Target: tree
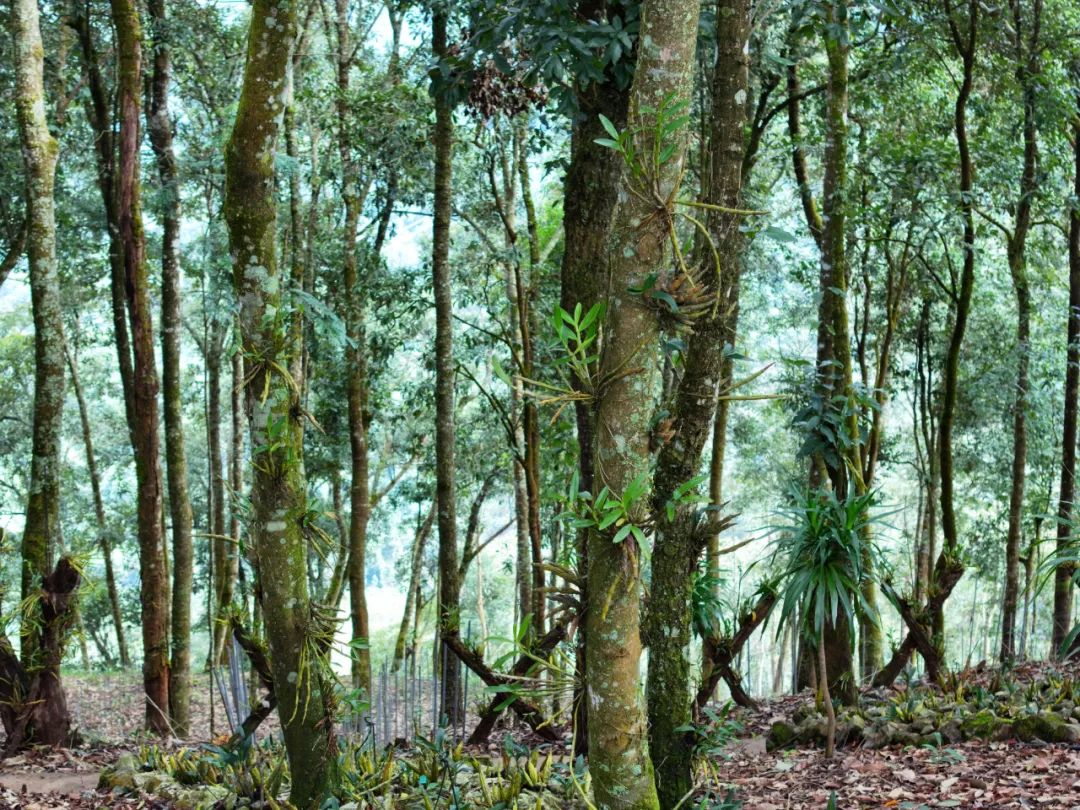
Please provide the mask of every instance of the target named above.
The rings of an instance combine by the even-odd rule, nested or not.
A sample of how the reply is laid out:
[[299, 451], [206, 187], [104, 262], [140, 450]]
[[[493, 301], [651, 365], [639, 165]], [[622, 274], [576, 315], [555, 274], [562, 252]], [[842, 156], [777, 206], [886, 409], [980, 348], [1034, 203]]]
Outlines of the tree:
[[1000, 656], [1002, 661], [1012, 661], [1015, 656], [1016, 615], [1019, 590], [1019, 561], [1028, 447], [1027, 430], [1028, 393], [1030, 385], [1030, 343], [1031, 297], [1026, 264], [1026, 247], [1032, 219], [1032, 203], [1036, 190], [1038, 162], [1036, 108], [1042, 0], [1032, 0], [1030, 19], [1025, 22], [1021, 0], [1011, 0], [1011, 9], [1016, 69], [1022, 92], [1023, 165], [1016, 202], [1013, 227], [1005, 230], [1009, 269], [1017, 305], [1017, 338], [1018, 350], [1015, 400], [1013, 406], [1013, 452], [1007, 541]]
[[[432, 273], [436, 314], [435, 362], [436, 378], [435, 404], [436, 412], [436, 491], [439, 574], [438, 617], [440, 638], [457, 634], [460, 591], [456, 522], [454, 395], [453, 315], [452, 286], [449, 260], [452, 193], [453, 110], [445, 89], [434, 72], [431, 78], [435, 107], [434, 145], [435, 149]], [[460, 668], [455, 657], [444, 651], [442, 676], [447, 718], [451, 724], [458, 722], [462, 708], [459, 699]], [[447, 10], [438, 7], [432, 14], [432, 52], [437, 61], [447, 58]]]
[[306, 523], [309, 519], [302, 459], [302, 409], [299, 388], [290, 374], [291, 318], [277, 261], [274, 158], [281, 126], [288, 61], [296, 24], [294, 5], [258, 0], [252, 9], [242, 90], [232, 132], [225, 151], [226, 184], [223, 213], [228, 227], [235, 290], [240, 303], [239, 321], [244, 370], [244, 396], [252, 448], [251, 521], [257, 562], [260, 605], [264, 616], [274, 682], [292, 778], [291, 802], [302, 808], [318, 808], [327, 792], [334, 741], [331, 695], [325, 661], [334, 621], [320, 612], [308, 596]]
[[150, 0], [147, 7], [151, 22], [151, 39], [153, 47], [153, 71], [147, 119], [147, 127], [161, 185], [162, 255], [162, 352], [165, 435], [169, 510], [172, 523], [172, 552], [171, 658], [169, 673], [170, 713], [174, 731], [183, 738], [189, 731], [191, 604], [193, 568], [192, 509], [188, 491], [188, 470], [184, 439], [181, 402], [181, 284], [178, 249], [180, 230], [180, 193], [168, 101], [171, 70], [170, 32], [164, 0]]
[[673, 211], [683, 171], [686, 137], [682, 118], [691, 87], [700, 3], [693, 1], [677, 3], [643, 3], [637, 63], [629, 101], [628, 126], [629, 145], [623, 145], [625, 201], [617, 205], [613, 216], [608, 279], [596, 286], [610, 290], [595, 400], [594, 484], [601, 484], [625, 509], [624, 528], [594, 526], [588, 538], [589, 583], [585, 621], [587, 636], [586, 661], [589, 707], [589, 757], [598, 807], [659, 807], [646, 741], [646, 729], [638, 691], [641, 644], [639, 606], [641, 559], [645, 537], [637, 523], [646, 520], [649, 461], [660, 325], [658, 314], [645, 295], [669, 268]]
[[[37, 0], [17, 0], [12, 5], [11, 23], [14, 46], [16, 85], [16, 106], [25, 174], [26, 227], [25, 250], [29, 265], [34, 327], [34, 390], [32, 456], [29, 493], [21, 550], [22, 563], [21, 594], [23, 601], [31, 598], [50, 569], [53, 554], [60, 546], [61, 441], [65, 378], [60, 283], [57, 261], [54, 186], [58, 148], [46, 122], [42, 38]], [[33, 622], [24, 623], [21, 649], [23, 665], [37, 669], [41, 638]]]
[[717, 61], [712, 77], [708, 151], [710, 172], [702, 193], [710, 246], [701, 245], [698, 262], [704, 268], [700, 282], [711, 308], [693, 324], [680, 381], [673, 396], [671, 436], [660, 449], [654, 474], [653, 511], [657, 524], [650, 600], [643, 633], [650, 653], [647, 688], [650, 750], [655, 764], [657, 787], [662, 806], [672, 807], [692, 789], [692, 739], [684, 732], [691, 719], [690, 680], [691, 590], [705, 544], [718, 534], [722, 522], [714, 512], [705, 532], [698, 522], [698, 504], [685, 497], [677, 504], [700, 470], [704, 446], [713, 430], [718, 396], [731, 379], [730, 347], [734, 344], [743, 247], [741, 207], [743, 138], [747, 107], [750, 6], [742, 0], [723, 3], [716, 16]]
[[[1062, 438], [1060, 486], [1056, 540], [1058, 555], [1067, 556], [1072, 550], [1077, 430], [1077, 403], [1080, 384], [1080, 89], [1076, 94], [1077, 115], [1073, 120], [1073, 200], [1069, 212], [1068, 250], [1069, 266], [1069, 308], [1066, 333], [1066, 366]], [[1064, 562], [1056, 567], [1055, 572], [1051, 643], [1051, 655], [1057, 655], [1071, 630], [1074, 567]], [[1072, 74], [1080, 80], [1080, 59], [1072, 67]]]
[[169, 733], [169, 700], [168, 597], [169, 592], [162, 518], [162, 491], [158, 430], [158, 388], [141, 204], [140, 156], [142, 73], [142, 28], [138, 8], [131, 0], [112, 0], [111, 5], [118, 56], [116, 113], [119, 125], [116, 140], [117, 153], [112, 184], [118, 241], [120, 279], [114, 273], [112, 283], [120, 286], [129, 324], [115, 320], [122, 375], [130, 381], [125, 394], [138, 483], [138, 530], [140, 553], [140, 597], [143, 638], [143, 677], [146, 696], [146, 722], [148, 729], [160, 734]]
[[[30, 491], [22, 540], [22, 599], [29, 597], [39, 579], [48, 573], [51, 556], [59, 545], [60, 447], [64, 390], [63, 328], [60, 305], [60, 284], [57, 264], [54, 189], [57, 145], [48, 128], [45, 112], [42, 45], [37, 2], [16, 2], [12, 7], [12, 32], [15, 46], [16, 104], [25, 173], [25, 196], [27, 212], [25, 251], [29, 262], [34, 322], [35, 367], [34, 388], [33, 449]], [[37, 648], [32, 632], [24, 632], [23, 661], [29, 661]]]

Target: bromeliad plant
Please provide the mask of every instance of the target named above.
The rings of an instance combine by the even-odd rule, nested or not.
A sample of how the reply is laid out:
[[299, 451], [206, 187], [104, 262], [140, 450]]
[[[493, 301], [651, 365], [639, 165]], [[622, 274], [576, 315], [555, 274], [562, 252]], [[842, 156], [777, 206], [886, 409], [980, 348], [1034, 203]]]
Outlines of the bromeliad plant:
[[796, 493], [792, 505], [783, 512], [786, 522], [775, 527], [774, 555], [784, 559], [780, 599], [781, 607], [778, 632], [790, 621], [817, 652], [818, 684], [828, 723], [826, 757], [834, 753], [836, 721], [830, 693], [824, 642], [826, 631], [845, 628], [848, 638], [853, 641], [858, 615], [866, 616], [876, 623], [879, 619], [863, 595], [862, 586], [867, 570], [877, 570], [875, 549], [869, 543], [869, 526], [881, 520], [871, 514], [877, 495], [873, 491], [861, 494], [850, 490], [842, 499], [831, 489], [820, 488]]

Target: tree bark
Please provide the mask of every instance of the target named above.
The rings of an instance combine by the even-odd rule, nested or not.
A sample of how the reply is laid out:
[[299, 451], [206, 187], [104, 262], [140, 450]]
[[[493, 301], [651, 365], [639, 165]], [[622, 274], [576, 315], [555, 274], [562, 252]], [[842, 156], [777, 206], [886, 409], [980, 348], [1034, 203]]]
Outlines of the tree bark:
[[[610, 291], [598, 379], [595, 454], [596, 483], [602, 482], [616, 499], [648, 473], [660, 330], [658, 315], [639, 290], [668, 269], [674, 198], [678, 195], [686, 146], [686, 127], [680, 127], [660, 143], [654, 133], [658, 109], [689, 99], [695, 62], [696, 36], [700, 4], [697, 0], [675, 3], [643, 2], [635, 78], [631, 88], [629, 117], [640, 167], [623, 169], [623, 182], [628, 187], [615, 212], [606, 286]], [[646, 725], [638, 694], [641, 645], [639, 608], [641, 543], [632, 533], [613, 543], [614, 528], [591, 530], [588, 541], [589, 586], [586, 616], [590, 767], [596, 803], [600, 808], [648, 808], [660, 806], [646, 742]], [[641, 522], [649, 512], [647, 494], [630, 508], [626, 521]], [[664, 148], [674, 149], [666, 162], [654, 157]], [[663, 782], [666, 796], [676, 786]]]
[[70, 715], [61, 681], [60, 670], [64, 655], [64, 647], [74, 622], [79, 573], [67, 556], [60, 558], [54, 570], [42, 579], [37, 587], [38, 595], [28, 603], [40, 628], [39, 642], [31, 663], [27, 666], [16, 659], [6, 638], [0, 637], [0, 712], [7, 735], [0, 759], [10, 756], [28, 745], [57, 747], [71, 744], [73, 735]]
[[661, 447], [654, 476], [653, 511], [658, 526], [652, 564], [651, 596], [644, 624], [644, 638], [649, 650], [647, 689], [650, 751], [654, 762], [657, 789], [662, 806], [672, 807], [692, 789], [693, 738], [684, 731], [692, 716], [689, 650], [691, 639], [691, 595], [693, 577], [708, 539], [698, 527], [697, 505], [680, 504], [669, 519], [667, 508], [677, 489], [695, 476], [701, 468], [702, 452], [714, 426], [719, 392], [731, 369], [724, 349], [734, 341], [742, 260], [741, 216], [730, 212], [741, 205], [743, 137], [748, 89], [750, 12], [749, 0], [724, 0], [716, 14], [717, 63], [713, 76], [708, 163], [710, 167], [703, 202], [728, 210], [707, 209], [706, 226], [719, 258], [717, 267], [711, 250], [700, 250], [704, 289], [714, 302], [713, 308], [694, 325], [672, 407], [674, 436]]
[[239, 322], [244, 362], [244, 395], [252, 448], [251, 525], [257, 562], [258, 592], [265, 623], [275, 688], [292, 778], [291, 801], [304, 810], [320, 806], [328, 790], [331, 761], [337, 744], [330, 714], [331, 688], [323, 642], [334, 624], [314, 607], [309, 599], [306, 559], [308, 541], [303, 523], [308, 512], [302, 459], [301, 392], [288, 371], [291, 365], [290, 317], [281, 311], [284, 283], [277, 262], [274, 158], [280, 133], [288, 61], [296, 24], [294, 4], [256, 0], [251, 16], [242, 89], [233, 130], [225, 150], [226, 183], [223, 211], [229, 231], [234, 283], [240, 304]]
[[[974, 170], [969, 148], [966, 121], [967, 103], [971, 95], [976, 51], [979, 5], [977, 0], [968, 0], [967, 31], [963, 32], [954, 14], [951, 0], [943, 0], [953, 45], [962, 62], [962, 77], [954, 108], [954, 130], [958, 148], [960, 209], [963, 225], [963, 259], [959, 292], [954, 302], [954, 321], [947, 351], [942, 384], [942, 410], [939, 425], [939, 455], [941, 519], [944, 538], [943, 555], [956, 556], [959, 543], [953, 496], [954, 475], [953, 466], [952, 433], [958, 395], [958, 376], [961, 352], [973, 295], [975, 262], [974, 200], [972, 194], [974, 179]], [[933, 615], [934, 633], [944, 645], [944, 618], [942, 608], [938, 607]]]
[[[596, 269], [606, 266], [613, 212], [617, 199], [622, 159], [613, 151], [596, 144], [596, 139], [606, 137], [599, 115], [604, 114], [620, 130], [625, 124], [629, 89], [620, 86], [610, 73], [604, 81], [575, 86], [576, 105], [579, 111], [571, 130], [570, 160], [564, 181], [563, 196], [564, 249], [560, 273], [560, 306], [571, 313], [579, 303], [585, 312], [600, 299], [600, 277]], [[585, 695], [587, 630], [583, 622], [577, 634], [574, 705], [574, 751], [580, 755], [588, 752], [588, 701]], [[590, 402], [574, 402], [576, 436], [578, 445], [578, 470], [581, 489], [593, 493], [593, 452], [595, 429], [595, 412]], [[583, 604], [588, 602], [588, 530], [581, 529], [576, 532], [575, 543]], [[605, 21], [610, 10], [609, 0], [586, 0], [578, 7], [578, 16], [585, 20]], [[572, 384], [580, 388], [580, 381], [574, 379]]]
[[[435, 153], [432, 273], [436, 308], [435, 366], [436, 370], [436, 485], [439, 573], [439, 588], [437, 612], [440, 639], [456, 634], [458, 626], [460, 589], [456, 527], [454, 395], [453, 314], [451, 272], [449, 261], [452, 191], [453, 109], [435, 71], [431, 78], [435, 101]], [[460, 701], [460, 667], [455, 656], [449, 656], [445, 666], [443, 691], [446, 696], [446, 716], [451, 726], [458, 722], [463, 708]], [[447, 58], [447, 15], [441, 10], [433, 13], [432, 50], [436, 61]]]
[[[1069, 215], [1069, 311], [1067, 323], [1067, 357], [1062, 442], [1062, 454], [1056, 543], [1058, 554], [1066, 554], [1073, 550], [1073, 502], [1075, 495], [1075, 471], [1076, 463], [1078, 386], [1080, 386], [1080, 205], [1074, 202]], [[1054, 599], [1052, 629], [1051, 654], [1057, 656], [1071, 629], [1072, 615], [1074, 565], [1062, 564], [1055, 569]], [[1076, 95], [1077, 110], [1073, 122], [1074, 158], [1073, 192], [1076, 199], [1080, 201], [1080, 90]], [[1080, 60], [1073, 67], [1074, 76], [1080, 77]]]
[[181, 738], [189, 733], [191, 604], [193, 570], [192, 511], [188, 488], [188, 473], [182, 421], [181, 336], [181, 282], [178, 248], [181, 212], [176, 160], [173, 148], [172, 124], [169, 116], [168, 97], [171, 72], [170, 32], [164, 0], [148, 0], [147, 9], [151, 21], [153, 53], [153, 71], [147, 119], [147, 129], [157, 165], [162, 197], [162, 356], [165, 435], [169, 508], [172, 525], [172, 569], [171, 658], [169, 674], [170, 713], [174, 731]]
[[[37, 0], [12, 0], [11, 25], [14, 49], [15, 102], [25, 175], [27, 216], [25, 252], [28, 258], [34, 328], [34, 394], [30, 485], [21, 545], [21, 600], [28, 599], [49, 571], [53, 554], [60, 545], [61, 442], [65, 379], [60, 282], [57, 262], [54, 187], [58, 147], [48, 128], [45, 114], [44, 57]], [[36, 667], [41, 636], [34, 622], [23, 622], [21, 629], [23, 665]]]
[[125, 299], [131, 338], [131, 418], [129, 424], [134, 450], [138, 493], [137, 519], [140, 554], [140, 596], [143, 636], [143, 677], [146, 696], [146, 728], [160, 734], [169, 733], [169, 631], [168, 578], [162, 516], [162, 489], [158, 429], [158, 385], [141, 205], [140, 152], [140, 102], [142, 90], [142, 27], [137, 5], [131, 0], [110, 0], [118, 55], [117, 86], [118, 149], [114, 188]]

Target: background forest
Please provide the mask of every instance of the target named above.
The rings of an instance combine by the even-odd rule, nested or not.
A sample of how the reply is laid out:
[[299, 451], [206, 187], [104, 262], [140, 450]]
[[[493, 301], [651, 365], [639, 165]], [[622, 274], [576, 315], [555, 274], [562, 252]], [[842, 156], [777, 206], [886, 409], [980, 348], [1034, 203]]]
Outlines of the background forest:
[[[714, 766], [757, 705], [810, 687], [811, 722], [771, 728], [770, 750], [799, 739], [833, 748], [864, 733], [867, 696], [891, 688], [948, 693], [976, 669], [1060, 684], [1076, 645], [1074, 502], [1080, 360], [1080, 5], [1074, 0], [882, 0], [573, 0], [428, 2], [355, 0], [10, 0], [0, 52], [0, 601], [7, 628], [0, 652], [5, 751], [71, 742], [73, 695], [106, 671], [141, 677], [141, 723], [152, 735], [198, 740], [225, 729], [240, 770], [288, 752], [277, 798], [299, 806], [498, 805], [438, 784], [460, 738], [479, 745], [498, 727], [528, 745], [569, 751], [562, 788], [534, 801], [607, 807], [735, 806]], [[377, 752], [424, 729], [436, 770], [417, 784]], [[1076, 743], [1080, 729], [1024, 732], [1021, 717], [1046, 710], [993, 708], [1015, 736]], [[218, 708], [209, 728], [191, 708], [193, 689]], [[276, 706], [279, 716], [262, 750], [250, 735]], [[155, 747], [136, 767], [182, 770]], [[205, 768], [196, 782], [229, 784]]]

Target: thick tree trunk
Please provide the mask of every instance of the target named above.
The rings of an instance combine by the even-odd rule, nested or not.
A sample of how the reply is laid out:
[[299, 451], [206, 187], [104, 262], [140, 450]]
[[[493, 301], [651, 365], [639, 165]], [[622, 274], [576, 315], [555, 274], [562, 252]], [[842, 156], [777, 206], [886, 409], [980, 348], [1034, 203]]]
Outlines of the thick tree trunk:
[[[649, 473], [653, 403], [657, 388], [659, 318], [644, 296], [631, 290], [643, 287], [650, 275], [665, 273], [670, 265], [671, 201], [678, 195], [686, 144], [684, 127], [668, 134], [662, 146], [654, 140], [655, 118], [662, 107], [690, 98], [700, 3], [695, 0], [675, 2], [643, 2], [635, 79], [631, 88], [629, 120], [642, 166], [622, 171], [627, 190], [614, 215], [609, 267], [606, 339], [601, 352], [595, 440], [595, 474], [617, 499]], [[589, 699], [589, 758], [596, 802], [599, 808], [651, 808], [660, 806], [646, 742], [647, 729], [638, 693], [641, 645], [639, 608], [641, 548], [634, 533], [613, 542], [614, 527], [591, 530], [588, 541], [589, 583], [586, 623], [587, 688]], [[647, 493], [630, 507], [626, 520], [640, 523], [649, 513]], [[684, 581], [689, 572], [674, 556], [664, 585], [670, 585], [676, 567]], [[664, 163], [653, 156], [672, 146], [671, 158]], [[707, 405], [701, 445], [713, 413]], [[667, 633], [670, 616], [661, 615], [657, 620]], [[654, 574], [665, 567], [660, 558], [654, 559]], [[665, 796], [678, 786], [664, 782]], [[686, 585], [676, 585], [676, 592], [686, 594]], [[716, 368], [712, 384], [717, 384], [720, 370]]]
[[143, 636], [143, 676], [146, 695], [146, 721], [148, 729], [161, 734], [169, 733], [169, 631], [168, 579], [162, 517], [162, 491], [158, 430], [158, 385], [141, 205], [141, 184], [139, 171], [140, 131], [140, 102], [142, 90], [142, 28], [138, 8], [131, 0], [110, 0], [118, 54], [117, 88], [118, 146], [115, 188], [118, 231], [122, 254], [123, 286], [131, 338], [131, 418], [129, 424], [134, 449], [138, 497], [137, 519], [140, 554], [140, 596]]
[[80, 575], [67, 556], [60, 559], [52, 572], [41, 579], [37, 586], [37, 597], [27, 603], [39, 628], [38, 644], [31, 664], [25, 665], [16, 659], [6, 638], [0, 637], [0, 713], [7, 736], [0, 759], [12, 755], [27, 745], [66, 746], [72, 743], [71, 716], [68, 709], [60, 675], [65, 645], [74, 621]]
[[[34, 327], [35, 368], [30, 486], [21, 545], [22, 566], [21, 595], [25, 602], [50, 570], [52, 555], [60, 545], [61, 438], [65, 379], [60, 283], [56, 254], [56, 229], [54, 207], [54, 186], [58, 147], [49, 130], [45, 115], [43, 50], [37, 0], [12, 0], [11, 25], [14, 46], [15, 102], [24, 163], [27, 216], [26, 254], [28, 259]], [[21, 629], [23, 664], [35, 667], [42, 636], [34, 622], [24, 622]]]
[[288, 60], [295, 27], [295, 7], [290, 3], [256, 0], [251, 16], [243, 83], [234, 126], [225, 154], [226, 181], [223, 211], [229, 231], [244, 361], [245, 403], [253, 452], [251, 498], [251, 528], [257, 561], [258, 593], [264, 617], [276, 695], [292, 777], [291, 801], [303, 810], [318, 807], [327, 793], [335, 740], [329, 709], [332, 698], [324, 642], [334, 623], [314, 607], [309, 598], [306, 559], [308, 543], [303, 523], [307, 508], [302, 456], [300, 391], [290, 374], [290, 319], [269, 317], [283, 305], [283, 281], [277, 265], [274, 156], [280, 132]]
[[[563, 207], [564, 249], [560, 275], [560, 306], [571, 313], [579, 303], [585, 312], [599, 300], [601, 279], [597, 269], [606, 266], [613, 210], [616, 204], [622, 161], [615, 152], [596, 144], [596, 139], [607, 137], [598, 115], [603, 114], [620, 129], [625, 125], [629, 91], [619, 86], [610, 75], [605, 82], [576, 88], [576, 97], [579, 114], [573, 124], [570, 148], [570, 161], [565, 178]], [[587, 630], [583, 622], [577, 635], [574, 706], [574, 750], [580, 755], [588, 752], [588, 701], [585, 695]], [[593, 492], [595, 413], [590, 402], [580, 401], [574, 403], [580, 485], [582, 490]], [[581, 529], [576, 533], [575, 542], [583, 605], [588, 602], [588, 530]], [[586, 20], [606, 20], [609, 0], [587, 0], [579, 6], [579, 16]], [[573, 385], [580, 386], [580, 381], [572, 380]]]
[[170, 713], [175, 733], [183, 738], [189, 731], [191, 604], [193, 567], [192, 510], [188, 489], [188, 473], [183, 431], [181, 389], [181, 283], [178, 248], [180, 225], [180, 197], [168, 100], [171, 66], [169, 27], [164, 0], [149, 0], [147, 7], [152, 26], [153, 68], [147, 126], [162, 188], [162, 356], [165, 435], [169, 508], [172, 525], [172, 568], [171, 657], [169, 676]]
[[[440, 637], [448, 637], [457, 633], [460, 591], [456, 525], [454, 395], [454, 375], [451, 267], [449, 261], [452, 191], [453, 109], [444, 89], [433, 72], [432, 81], [435, 98], [435, 157], [432, 273], [436, 310], [435, 366], [436, 370], [436, 485], [439, 571], [438, 622]], [[444, 668], [445, 715], [452, 726], [460, 720], [462, 709], [460, 698], [460, 666], [455, 656], [449, 656]], [[444, 10], [433, 13], [432, 48], [434, 56], [438, 61], [447, 57], [447, 18]]]
[[684, 731], [692, 717], [689, 650], [691, 638], [691, 592], [694, 573], [711, 532], [703, 534], [698, 523], [696, 506], [681, 505], [668, 520], [667, 507], [677, 489], [699, 473], [704, 446], [713, 430], [720, 388], [730, 370], [724, 349], [734, 341], [743, 242], [739, 215], [728, 212], [741, 206], [743, 129], [746, 119], [750, 9], [748, 0], [724, 0], [716, 16], [717, 65], [713, 75], [709, 149], [710, 170], [703, 202], [729, 210], [708, 209], [707, 227], [720, 261], [714, 268], [711, 250], [701, 250], [704, 288], [715, 300], [715, 307], [694, 326], [672, 407], [674, 436], [661, 447], [654, 477], [653, 510], [658, 525], [652, 567], [651, 597], [644, 627], [649, 656], [647, 691], [650, 747], [659, 797], [663, 807], [675, 806], [692, 788], [693, 739]]

